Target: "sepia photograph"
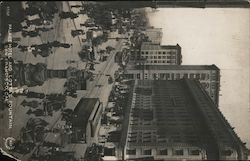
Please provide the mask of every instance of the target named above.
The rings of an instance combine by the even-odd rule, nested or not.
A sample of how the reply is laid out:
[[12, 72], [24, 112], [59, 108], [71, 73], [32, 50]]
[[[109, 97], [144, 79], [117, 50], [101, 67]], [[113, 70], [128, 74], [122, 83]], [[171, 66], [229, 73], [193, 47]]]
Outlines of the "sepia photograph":
[[0, 1], [0, 161], [142, 161], [223, 161], [250, 160], [250, 0], [174, 0], [114, 1]]

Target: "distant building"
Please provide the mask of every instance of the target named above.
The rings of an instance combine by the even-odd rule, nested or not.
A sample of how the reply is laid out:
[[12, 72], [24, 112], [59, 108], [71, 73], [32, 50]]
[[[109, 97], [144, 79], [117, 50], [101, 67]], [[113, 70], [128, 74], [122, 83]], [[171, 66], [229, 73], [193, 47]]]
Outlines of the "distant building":
[[136, 80], [129, 100], [129, 105], [125, 115], [122, 134], [119, 148], [117, 150], [117, 155], [119, 159], [126, 160], [142, 158], [151, 158], [151, 160], [247, 160], [247, 156], [249, 155], [249, 151], [237, 135], [198, 81], [185, 79], [172, 81], [160, 80]]
[[72, 123], [72, 132], [71, 139], [72, 137], [72, 142], [82, 142], [86, 143], [90, 145], [92, 143], [96, 141], [97, 137], [98, 130], [100, 127], [101, 119], [101, 115], [103, 111], [103, 105], [99, 100], [98, 98], [82, 98], [78, 103], [74, 110], [73, 114]]
[[181, 65], [182, 61], [181, 48], [178, 44], [176, 45], [165, 45], [163, 46], [159, 44], [154, 44], [150, 42], [143, 42], [140, 49], [139, 53], [136, 53], [134, 60], [137, 65], [141, 64], [148, 65]]
[[210, 96], [217, 106], [219, 101], [220, 79], [220, 71], [218, 67], [214, 65], [160, 65], [156, 66], [152, 65], [144, 65], [146, 66], [140, 65], [142, 66], [136, 66], [128, 67], [126, 68], [122, 77], [126, 79], [133, 79], [164, 80], [176, 80], [185, 78], [199, 80], [204, 88]]
[[148, 28], [144, 31], [142, 32], [148, 37], [149, 41], [153, 43], [154, 44], [161, 44], [163, 34], [162, 29], [163, 28]]
[[167, 8], [180, 7], [185, 8], [183, 7], [191, 8], [189, 7], [193, 8], [196, 7], [196, 8], [215, 7], [229, 7], [227, 8], [236, 7], [243, 7], [247, 8], [250, 6], [248, 1], [246, 0], [215, 0], [194, 0], [190, 1], [178, 0], [156, 0], [152, 1], [134, 1], [133, 5], [129, 2], [123, 1], [115, 1], [103, 3], [109, 7], [114, 8], [142, 8], [146, 7], [157, 8]]
[[223, 8], [229, 7], [227, 8], [236, 7], [246, 7], [248, 8], [250, 6], [249, 1], [245, 0], [221, 0], [217, 1], [213, 0], [194, 0], [190, 1], [176, 0], [172, 1], [168, 0], [162, 0], [158, 1], [155, 1], [151, 3], [155, 3], [155, 8], [169, 8], [176, 7], [190, 7], [194, 8], [195, 7], [199, 8], [212, 7], [225, 7]]

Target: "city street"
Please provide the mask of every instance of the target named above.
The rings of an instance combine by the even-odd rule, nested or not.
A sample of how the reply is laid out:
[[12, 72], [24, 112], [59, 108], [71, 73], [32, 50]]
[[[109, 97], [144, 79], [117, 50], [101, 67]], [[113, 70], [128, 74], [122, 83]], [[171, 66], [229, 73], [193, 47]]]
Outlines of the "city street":
[[[41, 63], [45, 63], [48, 69], [65, 69], [71, 66], [76, 67], [79, 69], [85, 69], [86, 65], [86, 62], [81, 61], [78, 53], [81, 49], [83, 44], [80, 39], [86, 39], [85, 35], [73, 37], [71, 35], [72, 30], [80, 29], [87, 30], [86, 26], [81, 28], [80, 24], [87, 20], [87, 15], [80, 14], [78, 18], [74, 19], [60, 19], [57, 13], [53, 21], [54, 29], [42, 33], [41, 36], [33, 37], [23, 37], [20, 32], [14, 33], [13, 37], [21, 37], [20, 45], [30, 46], [36, 44], [40, 44], [54, 41], [56, 40], [63, 43], [68, 43], [72, 44], [70, 48], [54, 48], [48, 57], [43, 57], [39, 55], [35, 56], [30, 51], [22, 52], [17, 48], [13, 48], [13, 58], [18, 61], [23, 61], [23, 63], [30, 63], [34, 64]], [[99, 98], [103, 102], [104, 106], [107, 104], [108, 96], [111, 89], [112, 85], [108, 83], [108, 75], [114, 76], [114, 72], [118, 69], [118, 65], [114, 61], [114, 56], [116, 52], [121, 50], [122, 46], [123, 40], [117, 42], [114, 40], [108, 40], [108, 42], [102, 45], [100, 49], [111, 44], [114, 45], [115, 49], [110, 55], [106, 61], [95, 65], [95, 72], [96, 78], [92, 81], [87, 81], [87, 91], [77, 91], [77, 98], [67, 97], [66, 108], [74, 109], [81, 97]], [[24, 100], [28, 101], [35, 100], [42, 102], [38, 99], [30, 98], [25, 98], [24, 96], [12, 97], [14, 103], [13, 108], [13, 128], [9, 130], [0, 130], [6, 132], [0, 135], [4, 138], [11, 136], [16, 139], [20, 139], [20, 131], [22, 127], [24, 127], [31, 116], [26, 114], [29, 109], [20, 105]], [[30, 91], [47, 94], [58, 93], [63, 93], [63, 86], [66, 80], [66, 79], [53, 78], [46, 81], [40, 86], [28, 87], [23, 85], [23, 88], [28, 88]], [[53, 113], [53, 117], [49, 116], [42, 116], [36, 117], [44, 119], [49, 124], [47, 129], [51, 129], [60, 124], [61, 112], [59, 111]], [[79, 145], [69, 145], [65, 148], [70, 148], [76, 152], [76, 157], [79, 158], [84, 156], [84, 149], [82, 149], [87, 147], [79, 143]], [[58, 3], [59, 12], [61, 10], [66, 12], [71, 10], [70, 5], [74, 5], [79, 2], [62, 2], [64, 3]], [[27, 160], [32, 153], [25, 155], [16, 153], [14, 155], [23, 160]], [[1, 123], [7, 126], [8, 124], [8, 114], [4, 114]], [[65, 60], [72, 60], [76, 62], [75, 64], [68, 64]], [[76, 8], [72, 8], [73, 11], [77, 12]], [[8, 113], [7, 109], [4, 113]], [[48, 139], [46, 136], [44, 140]], [[36, 147], [32, 150], [35, 151]], [[1, 128], [7, 128], [6, 126]], [[1, 147], [5, 147], [2, 144]], [[115, 46], [114, 42], [117, 43]]]

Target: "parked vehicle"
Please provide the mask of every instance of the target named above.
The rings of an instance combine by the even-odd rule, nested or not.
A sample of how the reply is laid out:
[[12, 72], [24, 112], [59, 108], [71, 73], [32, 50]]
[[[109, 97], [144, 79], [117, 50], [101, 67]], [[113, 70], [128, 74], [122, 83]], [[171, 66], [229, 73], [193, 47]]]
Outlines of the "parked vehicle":
[[109, 75], [108, 82], [110, 84], [114, 83], [113, 82], [113, 78], [110, 76]]
[[83, 30], [73, 30], [72, 29], [71, 34], [73, 37], [83, 34], [85, 34]]

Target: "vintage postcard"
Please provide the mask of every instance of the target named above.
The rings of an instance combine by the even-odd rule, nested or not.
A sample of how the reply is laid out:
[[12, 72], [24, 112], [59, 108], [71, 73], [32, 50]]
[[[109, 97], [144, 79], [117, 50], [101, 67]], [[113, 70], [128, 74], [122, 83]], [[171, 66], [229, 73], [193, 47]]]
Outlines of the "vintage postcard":
[[159, 161], [246, 160], [250, 160], [250, 2], [246, 0], [154, 0], [150, 1], [20, 1], [13, 2], [0, 1], [0, 98], [0, 139], [1, 161], [13, 160], [26, 161]]

